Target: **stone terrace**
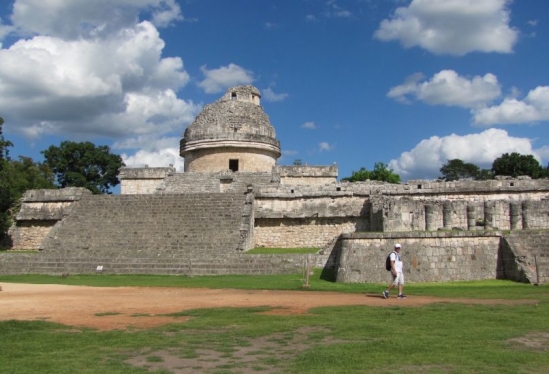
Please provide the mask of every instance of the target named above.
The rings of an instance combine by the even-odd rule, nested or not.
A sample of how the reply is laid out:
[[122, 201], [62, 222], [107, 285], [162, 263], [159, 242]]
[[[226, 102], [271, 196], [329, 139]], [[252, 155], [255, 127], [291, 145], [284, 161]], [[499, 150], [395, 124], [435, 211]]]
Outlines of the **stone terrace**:
[[191, 252], [212, 252], [235, 251], [238, 247], [241, 239], [239, 229], [241, 224], [245, 200], [244, 194], [188, 194], [184, 195], [122, 195], [84, 196], [75, 206], [70, 216], [55, 227], [45, 240], [41, 249], [46, 252], [52, 251], [78, 256], [79, 252], [91, 255], [121, 257], [185, 256]]
[[42, 245], [40, 253], [32, 254], [0, 254], [0, 274], [19, 274], [32, 273], [57, 275], [94, 273], [98, 266], [103, 266], [102, 272], [114, 274], [158, 274], [191, 275], [246, 274], [267, 274], [296, 273], [302, 270], [306, 255], [250, 255], [239, 252], [246, 238], [246, 224], [249, 219], [250, 207], [243, 193], [188, 194], [122, 195], [83, 196], [80, 201], [75, 202], [71, 214], [55, 226]]

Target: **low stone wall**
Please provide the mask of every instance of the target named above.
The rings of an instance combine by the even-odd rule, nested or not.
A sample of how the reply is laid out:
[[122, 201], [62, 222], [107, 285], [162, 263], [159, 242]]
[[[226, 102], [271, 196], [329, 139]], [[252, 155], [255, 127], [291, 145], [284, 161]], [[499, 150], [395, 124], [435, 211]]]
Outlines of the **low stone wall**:
[[341, 238], [341, 249], [337, 263], [337, 281], [348, 283], [377, 282], [389, 282], [390, 275], [385, 268], [385, 260], [387, 256], [393, 249], [394, 243], [399, 242], [402, 246], [401, 255], [404, 262], [404, 272], [406, 281], [413, 282], [422, 282], [468, 280], [496, 279], [501, 233], [494, 231], [473, 233], [469, 232], [449, 233], [444, 232], [424, 233], [385, 233], [365, 233], [343, 234]]
[[11, 239], [11, 250], [37, 250], [40, 246], [44, 239], [49, 233], [56, 223], [58, 221], [52, 220], [48, 220], [46, 221], [25, 221], [19, 222], [11, 227], [8, 232], [8, 235]]
[[271, 219], [267, 218], [261, 219], [255, 219], [254, 236], [254, 247], [281, 248], [312, 248], [317, 247], [322, 248], [336, 238], [342, 233], [351, 233], [357, 231], [363, 231], [367, 230], [369, 221], [363, 217], [352, 217], [348, 218], [338, 217], [333, 218]]
[[156, 188], [163, 182], [165, 178], [174, 174], [176, 169], [171, 165], [168, 167], [157, 167], [151, 168], [147, 167], [141, 168], [121, 168], [119, 175], [121, 182], [121, 194], [151, 194], [156, 192]]
[[295, 166], [278, 166], [278, 165], [273, 168], [273, 173], [279, 176], [281, 185], [294, 185], [317, 186], [322, 186], [328, 184], [335, 184], [338, 176], [338, 169], [337, 165], [325, 166], [293, 165]]

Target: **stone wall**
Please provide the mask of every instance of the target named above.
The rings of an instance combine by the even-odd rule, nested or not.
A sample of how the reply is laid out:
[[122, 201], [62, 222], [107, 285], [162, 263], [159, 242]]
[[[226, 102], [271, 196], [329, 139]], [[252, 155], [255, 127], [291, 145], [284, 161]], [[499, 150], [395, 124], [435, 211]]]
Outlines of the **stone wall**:
[[306, 165], [292, 166], [278, 166], [278, 165], [273, 168], [273, 173], [279, 176], [281, 185], [294, 185], [317, 186], [322, 186], [328, 184], [335, 184], [337, 179], [338, 173], [337, 165], [327, 166], [310, 166]]
[[11, 239], [11, 250], [37, 250], [45, 238], [54, 226], [57, 221], [53, 220], [45, 220], [43, 221], [19, 221], [8, 230], [8, 235]]
[[370, 231], [370, 218], [369, 206], [364, 196], [355, 196], [349, 193], [335, 191], [328, 193], [313, 193], [314, 189], [286, 186], [282, 187], [264, 187], [255, 192], [255, 219], [254, 240], [255, 246], [266, 247], [296, 248], [303, 247], [323, 247], [340, 234], [358, 231]]
[[349, 283], [376, 282], [384, 283], [390, 281], [390, 275], [385, 268], [385, 260], [387, 256], [393, 249], [394, 243], [399, 242], [402, 246], [401, 254], [404, 264], [405, 280], [411, 282], [420, 282], [495, 279], [497, 274], [498, 255], [500, 244], [501, 233], [497, 232], [475, 233], [463, 232], [450, 235], [446, 233], [435, 233], [420, 235], [411, 233], [391, 234], [358, 233], [341, 235], [341, 250], [339, 254], [337, 265], [337, 281]]
[[549, 230], [517, 230], [505, 235], [502, 243], [501, 264], [500, 268], [502, 269], [500, 277], [517, 281], [526, 281], [535, 284], [546, 284], [549, 280]]
[[240, 192], [241, 193], [247, 193], [249, 186], [253, 186], [254, 189], [260, 186], [269, 186], [272, 182], [272, 173], [257, 173], [235, 172], [228, 170], [224, 172], [215, 172], [209, 173], [199, 172], [177, 173], [166, 178], [157, 188], [156, 193], [169, 194], [198, 193]]
[[70, 214], [74, 202], [79, 200], [84, 196], [91, 195], [91, 192], [83, 188], [64, 188], [66, 189], [54, 190], [45, 189], [41, 190], [30, 190], [25, 193], [22, 198], [20, 210], [17, 215], [14, 223], [7, 233], [11, 240], [11, 250], [21, 250], [38, 249], [40, 245], [56, 223]]
[[[156, 189], [154, 194], [96, 196], [83, 189], [45, 190], [27, 191], [14, 227], [10, 230], [15, 249], [43, 248], [61, 253], [68, 261], [83, 254], [91, 258], [115, 255], [123, 259], [143, 257], [150, 259], [134, 266], [141, 270], [157, 254], [174, 259], [179, 257], [197, 261], [197, 253], [208, 252], [200, 263], [215, 262], [220, 253], [230, 247], [233, 251], [246, 250], [255, 246], [297, 248], [302, 247], [319, 247], [334, 260], [336, 251], [341, 248], [340, 266], [339, 279], [346, 282], [365, 281], [386, 281], [386, 273], [364, 262], [377, 254], [383, 261], [370, 262], [381, 267], [387, 251], [397, 239], [407, 248], [416, 250], [417, 257], [409, 259], [411, 265], [409, 279], [414, 281], [494, 278], [500, 276], [531, 280], [533, 272], [531, 268], [532, 259], [519, 253], [523, 247], [534, 253], [541, 244], [526, 246], [526, 239], [510, 242], [508, 248], [495, 243], [501, 229], [522, 232], [529, 238], [531, 229], [549, 229], [549, 185], [546, 180], [503, 180], [483, 182], [436, 183], [392, 185], [371, 181], [356, 183], [335, 183], [321, 186], [289, 185], [280, 184], [276, 173], [217, 172], [213, 173], [175, 173], [167, 175]], [[541, 281], [546, 282], [547, 252], [536, 252], [541, 269]], [[126, 177], [142, 178], [139, 172]], [[498, 256], [506, 261], [502, 264], [495, 262]], [[50, 238], [49, 242], [38, 244], [42, 238]], [[142, 173], [156, 173], [148, 169]]]
[[323, 248], [342, 233], [351, 233], [357, 231], [365, 231], [368, 226], [368, 221], [364, 218], [357, 217], [345, 218], [341, 217], [327, 218], [318, 217], [316, 218], [303, 218], [299, 219], [293, 218], [278, 219], [268, 218], [255, 219], [254, 236], [254, 247], [281, 248]]
[[271, 169], [275, 165], [276, 159], [272, 151], [255, 148], [220, 147], [215, 148], [196, 150], [192, 154], [188, 154], [185, 158], [185, 172], [213, 172], [223, 170], [229, 170], [229, 160], [238, 160], [238, 171], [249, 172], [260, 172]]
[[415, 200], [407, 197], [398, 199], [388, 196], [377, 196], [371, 198], [371, 226], [374, 231], [394, 232], [399, 231], [429, 231], [458, 229], [463, 230], [495, 229], [504, 230], [511, 230], [549, 228], [549, 199], [519, 201], [515, 200], [491, 200], [482, 202], [461, 200]]
[[157, 167], [151, 168], [147, 167], [141, 168], [123, 168], [120, 170], [119, 177], [121, 181], [121, 195], [130, 194], [151, 194], [156, 192], [156, 189], [162, 182], [165, 178], [175, 173], [175, 168], [171, 165], [168, 167]]

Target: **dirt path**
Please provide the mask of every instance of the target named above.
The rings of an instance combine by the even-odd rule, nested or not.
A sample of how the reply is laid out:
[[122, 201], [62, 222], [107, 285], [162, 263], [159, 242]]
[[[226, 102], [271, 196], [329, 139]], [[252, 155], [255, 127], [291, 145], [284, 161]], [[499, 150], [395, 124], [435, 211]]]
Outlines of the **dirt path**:
[[330, 292], [215, 289], [126, 287], [117, 288], [2, 283], [0, 294], [0, 320], [46, 320], [74, 326], [83, 326], [106, 330], [110, 329], [143, 328], [161, 325], [175, 321], [184, 321], [184, 318], [164, 317], [159, 315], [186, 310], [200, 308], [268, 306], [275, 308], [269, 313], [283, 315], [306, 313], [311, 308], [325, 306], [358, 305], [383, 306], [399, 305], [416, 306], [439, 302], [455, 302], [477, 304], [497, 304], [536, 303], [536, 300], [452, 299], [412, 296], [404, 300], [397, 299], [394, 295], [387, 300], [378, 295], [350, 294]]

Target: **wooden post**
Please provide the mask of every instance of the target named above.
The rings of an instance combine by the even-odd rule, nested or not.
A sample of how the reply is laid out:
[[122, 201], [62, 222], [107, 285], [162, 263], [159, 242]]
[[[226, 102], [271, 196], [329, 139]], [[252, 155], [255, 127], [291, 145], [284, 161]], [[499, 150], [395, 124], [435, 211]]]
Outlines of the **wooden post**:
[[536, 283], [533, 285], [538, 286], [539, 284], [539, 268], [537, 260], [537, 256], [535, 255], [534, 254], [534, 259], [536, 271]]
[[310, 273], [310, 263], [309, 258], [310, 260], [310, 255], [307, 255], [305, 262], [305, 284], [302, 285], [302, 288], [306, 288], [310, 287], [309, 283]]

